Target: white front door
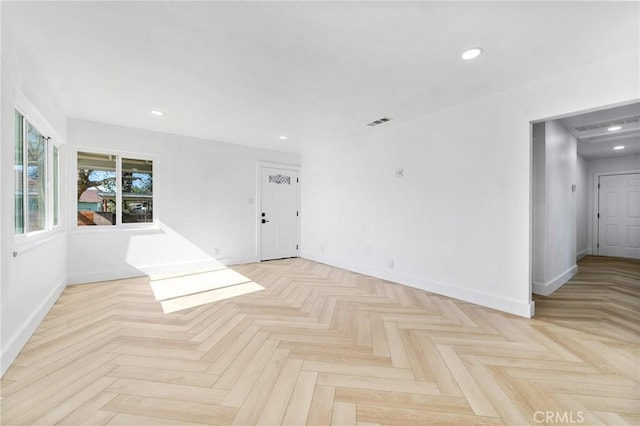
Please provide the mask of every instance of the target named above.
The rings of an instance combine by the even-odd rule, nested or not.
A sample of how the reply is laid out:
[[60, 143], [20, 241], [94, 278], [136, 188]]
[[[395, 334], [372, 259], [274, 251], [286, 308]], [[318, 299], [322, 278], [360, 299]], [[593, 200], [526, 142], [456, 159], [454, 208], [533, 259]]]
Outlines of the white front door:
[[599, 176], [598, 215], [598, 255], [636, 258], [640, 258], [640, 173], [632, 173], [628, 174]]
[[261, 208], [259, 218], [261, 230], [261, 260], [267, 260], [299, 256], [299, 243], [298, 180], [298, 174], [296, 170], [283, 169], [268, 167], [261, 167]]

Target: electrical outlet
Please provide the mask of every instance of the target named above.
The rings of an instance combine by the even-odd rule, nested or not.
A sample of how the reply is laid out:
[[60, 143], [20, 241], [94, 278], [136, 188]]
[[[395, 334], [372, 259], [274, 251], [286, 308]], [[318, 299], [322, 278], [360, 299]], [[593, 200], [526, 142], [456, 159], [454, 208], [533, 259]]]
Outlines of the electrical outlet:
[[324, 253], [324, 248], [322, 245], [320, 248], [320, 253]]
[[389, 260], [388, 264], [389, 268], [394, 268], [394, 260]]
[[220, 250], [219, 248], [215, 248], [214, 251], [214, 252], [216, 256], [220, 255]]
[[398, 168], [397, 170], [396, 168], [395, 175], [397, 177], [403, 177], [404, 175], [404, 173], [403, 168]]

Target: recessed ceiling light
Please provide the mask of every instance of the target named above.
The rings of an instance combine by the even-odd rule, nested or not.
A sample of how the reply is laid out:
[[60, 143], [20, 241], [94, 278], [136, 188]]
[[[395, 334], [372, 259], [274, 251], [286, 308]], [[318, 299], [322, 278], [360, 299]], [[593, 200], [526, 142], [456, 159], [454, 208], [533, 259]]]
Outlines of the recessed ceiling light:
[[483, 52], [484, 51], [480, 48], [472, 48], [462, 53], [461, 58], [464, 60], [471, 60], [480, 56]]
[[279, 138], [282, 140], [286, 140], [288, 138], [285, 136], [280, 136]]
[[616, 146], [612, 149], [617, 150], [621, 150], [625, 148], [624, 146]]
[[609, 131], [617, 131], [621, 129], [621, 126], [613, 126], [606, 129]]
[[153, 115], [162, 116], [164, 112], [156, 110], [152, 110], [151, 112]]

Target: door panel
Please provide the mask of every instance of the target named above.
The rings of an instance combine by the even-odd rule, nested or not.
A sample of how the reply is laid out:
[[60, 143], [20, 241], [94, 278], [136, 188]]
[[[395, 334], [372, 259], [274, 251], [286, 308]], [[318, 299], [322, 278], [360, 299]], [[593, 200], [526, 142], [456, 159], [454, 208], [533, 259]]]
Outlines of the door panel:
[[627, 246], [633, 248], [640, 248], [640, 226], [631, 226], [629, 227], [628, 228], [628, 233]]
[[[607, 192], [605, 196], [606, 197], [605, 212], [605, 217], [617, 218], [618, 216], [619, 194], [616, 192]], [[617, 191], [619, 188], [609, 185], [609, 190], [613, 190]]]
[[261, 260], [267, 260], [298, 256], [299, 233], [298, 220], [298, 178], [297, 171], [265, 167], [261, 167], [261, 215], [260, 219], [261, 233]]
[[[637, 219], [640, 218], [640, 191], [630, 191], [629, 194], [628, 217]], [[637, 184], [640, 186], [640, 183]]]
[[604, 246], [609, 247], [614, 247], [614, 248], [618, 246], [618, 226], [614, 225], [606, 225], [606, 236], [604, 244]]
[[598, 198], [599, 202], [598, 237], [598, 255], [640, 258], [640, 174], [636, 173], [627, 174], [600, 176], [599, 181], [599, 191]]

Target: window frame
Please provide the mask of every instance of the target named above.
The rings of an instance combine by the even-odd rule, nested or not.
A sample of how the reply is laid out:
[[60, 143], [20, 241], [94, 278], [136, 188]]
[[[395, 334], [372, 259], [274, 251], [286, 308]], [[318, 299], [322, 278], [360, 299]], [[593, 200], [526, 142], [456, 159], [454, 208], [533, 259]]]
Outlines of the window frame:
[[61, 147], [51, 143], [51, 160], [50, 175], [51, 189], [50, 193], [52, 198], [50, 205], [51, 211], [51, 222], [54, 229], [61, 226], [61, 180]]
[[[73, 160], [74, 158], [73, 174], [74, 190], [72, 194], [77, 194], [78, 170], [78, 153], [81, 152], [115, 156], [116, 162], [115, 172], [116, 184], [116, 221], [115, 225], [107, 226], [79, 226], [76, 219], [77, 215], [78, 200], [76, 199], [76, 195], [73, 196], [75, 206], [73, 218], [74, 220], [73, 229], [79, 232], [111, 232], [121, 230], [136, 230], [155, 229], [159, 228], [159, 219], [155, 191], [157, 187], [157, 160], [155, 155], [144, 153], [98, 148], [85, 146], [75, 146], [73, 149]], [[122, 223], [122, 162], [123, 158], [147, 161], [151, 161], [153, 165], [152, 202], [153, 207], [152, 212], [152, 222]]]
[[[15, 197], [12, 206], [14, 224], [13, 240], [19, 247], [28, 242], [35, 242], [47, 238], [50, 234], [62, 231], [62, 224], [60, 220], [61, 206], [60, 175], [62, 160], [62, 143], [55, 130], [33, 105], [17, 90], [15, 93], [14, 114], [19, 113], [22, 117], [21, 123], [22, 129], [22, 194], [23, 198], [22, 203], [23, 232], [17, 234], [15, 227], [16, 210], [15, 205]], [[44, 139], [44, 196], [44, 229], [29, 231], [29, 202], [27, 130], [27, 123], [33, 127]], [[58, 175], [58, 184], [57, 203], [55, 201], [54, 186], [54, 149], [58, 152], [58, 163], [57, 167]], [[54, 220], [54, 207], [56, 203], [58, 210], [58, 224]], [[17, 132], [17, 119], [13, 119], [14, 126], [13, 133], [15, 138]], [[13, 189], [17, 187], [14, 173], [13, 182]], [[15, 144], [14, 147], [14, 164], [15, 168]]]

